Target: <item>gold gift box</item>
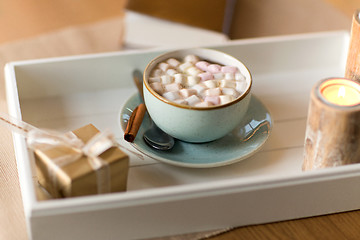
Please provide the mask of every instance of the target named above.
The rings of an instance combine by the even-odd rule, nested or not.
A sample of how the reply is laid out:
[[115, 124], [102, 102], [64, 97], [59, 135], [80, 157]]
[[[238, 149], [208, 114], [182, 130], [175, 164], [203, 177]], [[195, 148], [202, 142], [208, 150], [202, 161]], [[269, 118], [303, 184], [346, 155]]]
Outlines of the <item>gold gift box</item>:
[[[56, 198], [82, 196], [87, 195], [98, 194], [98, 182], [97, 173], [91, 165], [87, 156], [83, 155], [78, 159], [60, 167], [55, 165], [53, 160], [74, 151], [72, 148], [61, 146], [56, 146], [56, 147], [43, 150], [38, 149], [34, 149], [36, 165], [37, 179], [40, 185], [47, 190], [52, 197]], [[117, 147], [111, 147], [98, 156], [109, 165], [109, 175], [110, 192], [117, 192], [126, 191], [129, 161], [129, 157]], [[99, 130], [91, 124], [89, 124], [72, 132], [81, 140], [86, 144], [89, 140], [99, 132]]]

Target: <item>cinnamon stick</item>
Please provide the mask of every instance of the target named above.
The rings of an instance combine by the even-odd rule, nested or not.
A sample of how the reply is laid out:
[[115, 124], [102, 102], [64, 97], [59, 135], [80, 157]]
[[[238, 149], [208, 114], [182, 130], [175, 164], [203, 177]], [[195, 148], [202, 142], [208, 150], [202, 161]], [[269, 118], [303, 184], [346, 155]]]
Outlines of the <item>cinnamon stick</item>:
[[129, 142], [133, 142], [135, 139], [138, 131], [140, 127], [144, 116], [146, 111], [146, 108], [144, 103], [141, 103], [134, 109], [131, 115], [124, 133], [124, 139]]

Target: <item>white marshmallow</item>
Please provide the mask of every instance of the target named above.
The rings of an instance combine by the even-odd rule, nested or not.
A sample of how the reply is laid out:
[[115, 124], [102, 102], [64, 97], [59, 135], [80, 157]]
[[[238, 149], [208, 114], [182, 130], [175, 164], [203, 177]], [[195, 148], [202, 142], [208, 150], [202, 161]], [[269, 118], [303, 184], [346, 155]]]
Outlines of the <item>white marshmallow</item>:
[[167, 75], [173, 76], [178, 73], [175, 69], [168, 69], [166, 72]]
[[179, 83], [170, 83], [172, 84], [168, 84], [164, 85], [165, 92], [166, 91], [170, 92], [173, 91], [178, 91], [183, 88], [181, 86]]
[[155, 69], [153, 72], [152, 70], [152, 75], [150, 76], [155, 77], [159, 77], [163, 75], [163, 71], [160, 69], [159, 68]]
[[180, 94], [183, 98], [187, 98], [191, 96], [192, 95], [196, 95], [197, 93], [198, 92], [194, 89], [182, 89], [178, 92], [180, 92]]
[[193, 67], [193, 64], [190, 62], [186, 62], [184, 63], [179, 65], [178, 68], [181, 72], [185, 72], [188, 68]]
[[203, 84], [208, 88], [214, 88], [218, 87], [218, 81], [216, 80], [206, 80], [208, 81], [204, 81]]
[[180, 104], [187, 105], [188, 103], [183, 99], [177, 99], [173, 102]]
[[220, 104], [225, 104], [234, 100], [234, 97], [230, 95], [223, 95], [219, 96], [220, 100]]
[[222, 93], [220, 88], [213, 88], [205, 90], [205, 96], [218, 96], [222, 94], [220, 93]]
[[236, 82], [233, 80], [220, 80], [220, 87], [223, 88], [235, 88], [236, 86]]
[[191, 87], [197, 84], [198, 82], [199, 84], [200, 79], [199, 81], [199, 77], [195, 76], [187, 76], [187, 84], [185, 84], [189, 87]]
[[201, 100], [198, 96], [195, 95], [191, 95], [191, 96], [185, 99], [188, 104], [188, 105], [193, 106], [198, 103], [202, 101]]
[[239, 81], [243, 81], [247, 79], [246, 78], [242, 73], [238, 72], [236, 73], [235, 74], [235, 80]]
[[158, 77], [149, 77], [149, 81], [148, 79], [149, 83], [160, 82], [161, 82], [161, 78], [157, 76]]
[[150, 83], [150, 87], [156, 92], [161, 95], [164, 92], [162, 84], [159, 82], [153, 82], [155, 83]]
[[214, 73], [213, 75], [214, 79], [223, 79], [224, 77], [224, 73], [220, 72], [218, 73]]
[[180, 95], [179, 92], [175, 91], [173, 92], [167, 92], [163, 93], [163, 95], [162, 96], [167, 99], [171, 101], [176, 101], [174, 100], [180, 99]]
[[235, 74], [233, 73], [228, 73], [230, 72], [226, 73], [225, 74], [225, 79], [228, 80], [235, 80]]
[[161, 78], [161, 83], [164, 84], [169, 84], [173, 82], [173, 77], [168, 75], [162, 75]]
[[190, 67], [186, 69], [186, 73], [190, 74], [188, 75], [196, 76], [200, 74], [201, 72], [202, 74], [201, 70], [197, 69], [199, 68], [194, 67]]
[[234, 97], [235, 98], [239, 96], [241, 94], [233, 88], [222, 88], [222, 94], [226, 95], [230, 95]]
[[237, 80], [235, 89], [240, 93], [242, 93], [246, 91], [248, 84], [247, 86], [247, 82], [243, 81], [238, 81]]
[[197, 84], [195, 85], [191, 88], [196, 90], [198, 95], [202, 95], [203, 93], [207, 88], [205, 85], [199, 84]]
[[174, 75], [174, 82], [177, 83], [181, 84], [183, 87], [186, 83], [186, 79], [184, 75], [180, 73], [178, 73]]
[[160, 69], [164, 72], [166, 72], [170, 67], [170, 65], [168, 63], [162, 62], [158, 64], [159, 69]]
[[171, 66], [175, 68], [179, 66], [180, 64], [180, 63], [177, 59], [173, 58], [169, 58], [167, 61], [167, 63]]
[[184, 61], [186, 62], [190, 62], [194, 64], [199, 61], [199, 57], [195, 55], [187, 55], [186, 57], [185, 55]]

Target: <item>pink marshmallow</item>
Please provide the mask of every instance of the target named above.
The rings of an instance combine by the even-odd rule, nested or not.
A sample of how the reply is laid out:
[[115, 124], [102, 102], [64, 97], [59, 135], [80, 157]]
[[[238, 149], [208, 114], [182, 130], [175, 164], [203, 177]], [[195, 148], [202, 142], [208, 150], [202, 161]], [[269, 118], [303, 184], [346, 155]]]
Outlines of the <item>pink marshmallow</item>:
[[217, 64], [210, 64], [207, 69], [209, 72], [213, 73], [217, 73], [221, 72], [221, 66]]
[[199, 69], [205, 72], [206, 72], [208, 67], [210, 64], [208, 62], [204, 61], [200, 61], [196, 63], [195, 66]]
[[201, 81], [212, 80], [213, 78], [213, 74], [209, 72], [206, 72], [198, 74], [199, 78], [200, 76]]
[[233, 66], [225, 66], [221, 67], [221, 72], [226, 73], [236, 73], [238, 71], [237, 67]]
[[220, 104], [220, 100], [219, 96], [209, 96], [205, 97], [204, 101], [206, 102], [210, 102], [215, 105], [216, 105]]

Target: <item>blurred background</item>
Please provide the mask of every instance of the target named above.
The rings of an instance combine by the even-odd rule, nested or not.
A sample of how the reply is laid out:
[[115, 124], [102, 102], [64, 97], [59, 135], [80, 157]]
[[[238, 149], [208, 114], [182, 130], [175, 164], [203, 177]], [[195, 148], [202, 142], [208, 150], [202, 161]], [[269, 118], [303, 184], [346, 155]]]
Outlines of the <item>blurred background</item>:
[[[127, 9], [133, 11], [180, 23], [223, 33], [232, 39], [248, 38], [299, 33], [345, 29], [349, 31], [353, 12], [360, 7], [360, 0], [233, 0], [171, 0], [167, 1], [161, 0], [64, 0], [53, 1], [41, 0], [1, 0], [0, 5], [0, 43], [12, 41], [31, 37], [71, 26], [80, 26], [103, 20], [125, 17]], [[123, 31], [123, 29], [113, 29], [113, 31]]]

